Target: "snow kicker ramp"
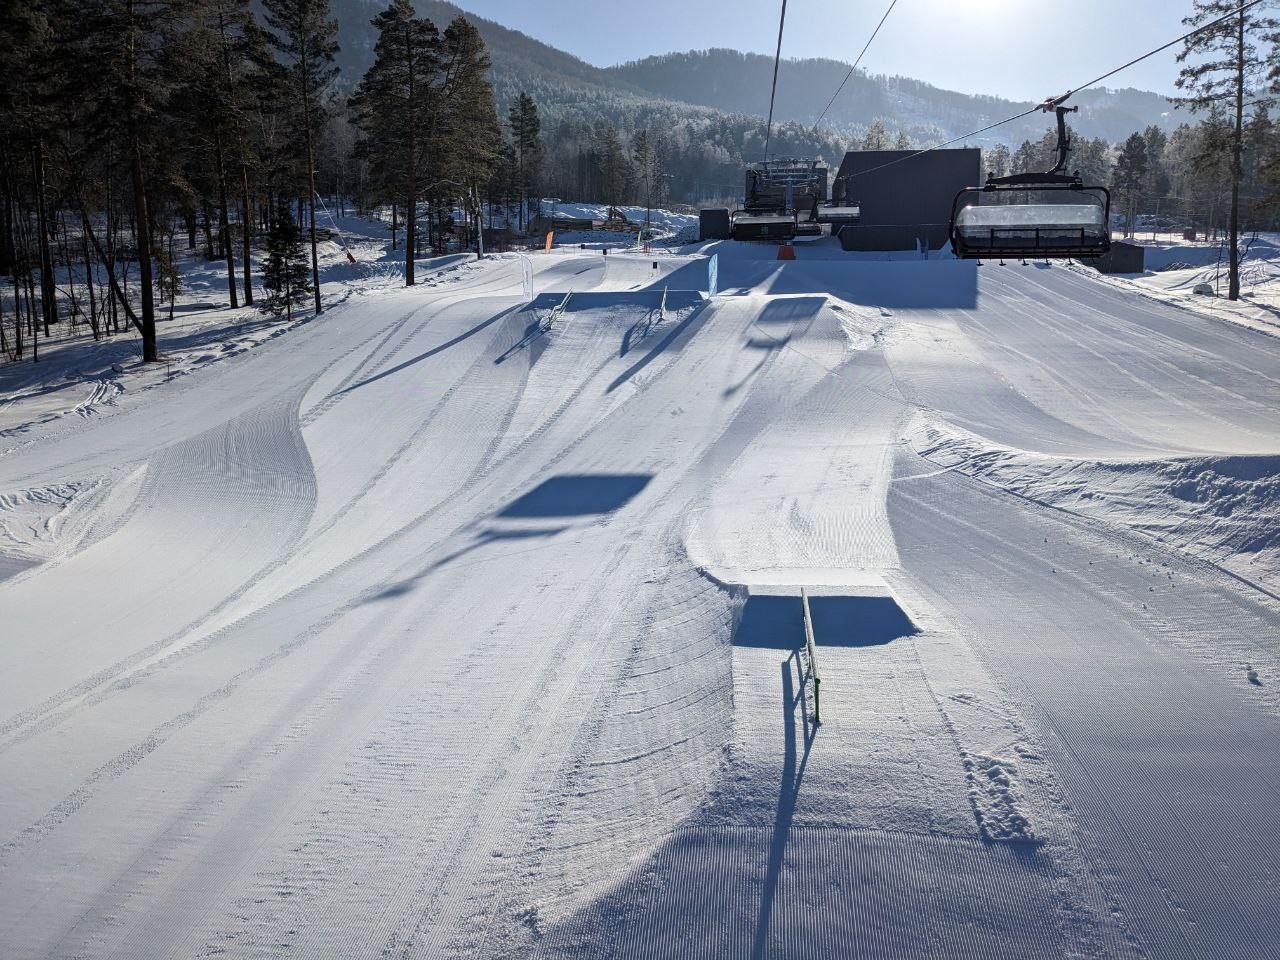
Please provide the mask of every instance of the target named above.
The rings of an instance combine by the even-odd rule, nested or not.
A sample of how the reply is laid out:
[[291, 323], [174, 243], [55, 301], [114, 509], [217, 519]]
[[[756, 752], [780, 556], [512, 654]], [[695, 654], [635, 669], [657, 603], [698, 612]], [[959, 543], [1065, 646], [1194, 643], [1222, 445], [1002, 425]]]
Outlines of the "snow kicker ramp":
[[[41, 427], [0, 455], [0, 509], [20, 562], [0, 585], [0, 935], [12, 957], [445, 956], [1255, 957], [1280, 940], [1275, 878], [1276, 608], [1267, 591], [1101, 514], [1083, 514], [974, 467], [990, 448], [1017, 452], [1001, 462], [1218, 463], [1277, 455], [1278, 342], [1122, 294], [1066, 270], [945, 263], [721, 263], [723, 298], [687, 297], [655, 317], [662, 288], [691, 289], [705, 259], [558, 253], [534, 259], [539, 299], [523, 305], [519, 263], [507, 256], [434, 287], [358, 299], [244, 357], [118, 406], [98, 422]], [[822, 626], [823, 724], [814, 728], [792, 604], [801, 584], [848, 604], [848, 631]], [[936, 437], [968, 436], [979, 453], [945, 460]]]

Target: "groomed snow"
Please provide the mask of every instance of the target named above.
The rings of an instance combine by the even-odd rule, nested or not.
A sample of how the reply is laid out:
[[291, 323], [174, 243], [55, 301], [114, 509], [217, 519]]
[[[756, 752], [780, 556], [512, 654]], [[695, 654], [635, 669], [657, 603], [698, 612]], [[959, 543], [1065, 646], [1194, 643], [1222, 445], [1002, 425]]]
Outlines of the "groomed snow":
[[[525, 304], [518, 255], [439, 263], [408, 291], [369, 235], [370, 268], [345, 274], [333, 248], [325, 314], [169, 379], [142, 370], [92, 416], [24, 416], [30, 397], [2, 408], [16, 429], [0, 447], [0, 935], [5, 957], [1265, 957], [1280, 940], [1280, 811], [1276, 529], [1280, 340], [1072, 267], [849, 256], [820, 240], [780, 263], [772, 246], [719, 243], [654, 254], [568, 249], [531, 255], [536, 297]], [[818, 726], [798, 596], [810, 589], [822, 677]], [[706, 298], [707, 254], [719, 253], [720, 296]]]

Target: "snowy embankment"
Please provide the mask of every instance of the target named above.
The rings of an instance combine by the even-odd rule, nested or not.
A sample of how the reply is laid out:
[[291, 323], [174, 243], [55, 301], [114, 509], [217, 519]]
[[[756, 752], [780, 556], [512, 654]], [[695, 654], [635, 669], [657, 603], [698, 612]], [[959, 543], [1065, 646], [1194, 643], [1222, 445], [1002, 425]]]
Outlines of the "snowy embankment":
[[1078, 267], [1105, 282], [1124, 288], [1134, 288], [1159, 301], [1185, 308], [1209, 317], [1231, 322], [1280, 337], [1280, 234], [1262, 234], [1241, 237], [1241, 299], [1234, 302], [1227, 299], [1228, 271], [1225, 243], [1150, 241], [1139, 237], [1134, 240], [1145, 248], [1144, 273], [1100, 276], [1090, 268]]
[[1210, 562], [1280, 592], [1280, 454], [1248, 456], [1192, 456], [1139, 460], [1089, 460], [1041, 455], [1000, 446], [961, 429], [918, 418], [910, 437], [916, 449], [931, 461], [946, 469], [955, 469], [1041, 503], [1133, 530], [1164, 545]]

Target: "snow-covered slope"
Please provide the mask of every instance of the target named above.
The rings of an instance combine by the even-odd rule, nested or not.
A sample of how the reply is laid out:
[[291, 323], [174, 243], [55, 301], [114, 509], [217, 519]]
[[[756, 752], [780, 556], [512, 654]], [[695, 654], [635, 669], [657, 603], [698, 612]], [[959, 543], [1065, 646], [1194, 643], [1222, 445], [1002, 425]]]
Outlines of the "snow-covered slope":
[[[742, 957], [1266, 957], [1280, 938], [1277, 748], [1280, 744], [1280, 603], [1273, 594], [1280, 341], [1066, 268], [858, 258], [817, 243], [781, 264], [773, 247], [723, 244], [662, 256], [570, 250], [530, 255], [537, 296], [526, 304], [516, 255], [452, 266], [410, 291], [375, 281], [310, 324], [81, 417], [31, 425], [0, 457], [0, 940], [8, 957]], [[810, 590], [821, 680], [819, 726], [798, 596]], [[707, 252], [719, 252], [720, 296], [706, 299]]]

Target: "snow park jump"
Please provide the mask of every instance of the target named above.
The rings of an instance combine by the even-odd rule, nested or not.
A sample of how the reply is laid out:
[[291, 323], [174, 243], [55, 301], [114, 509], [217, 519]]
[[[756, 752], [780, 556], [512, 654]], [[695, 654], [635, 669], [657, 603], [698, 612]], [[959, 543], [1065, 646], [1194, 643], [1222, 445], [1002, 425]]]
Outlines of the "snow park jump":
[[[1278, 54], [1268, 12], [1255, 3], [1025, 5], [1019, 18], [919, 0], [884, 0], [870, 21], [834, 0], [776, 6], [761, 26], [727, 3], [683, 5], [678, 54], [661, 8], [599, 5], [565, 0], [560, 21], [535, 4], [199, 0], [118, 9], [69, 0], [0, 17], [0, 661], [0, 958], [721, 958], [1254, 960], [1280, 955], [1280, 776], [1280, 219], [1266, 76]], [[751, 31], [723, 50], [726, 17]]]

